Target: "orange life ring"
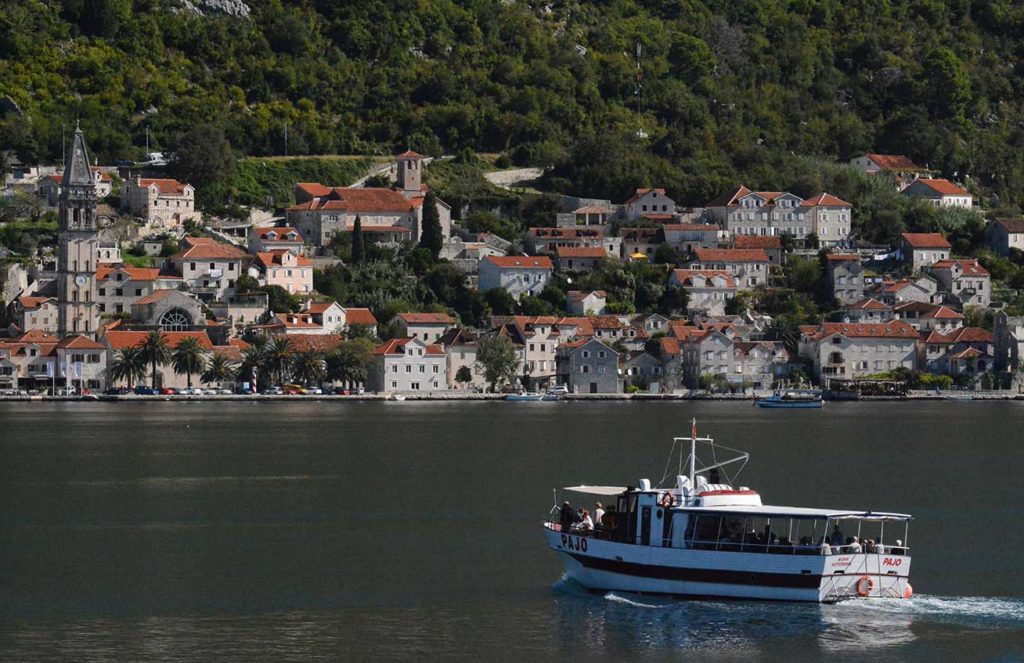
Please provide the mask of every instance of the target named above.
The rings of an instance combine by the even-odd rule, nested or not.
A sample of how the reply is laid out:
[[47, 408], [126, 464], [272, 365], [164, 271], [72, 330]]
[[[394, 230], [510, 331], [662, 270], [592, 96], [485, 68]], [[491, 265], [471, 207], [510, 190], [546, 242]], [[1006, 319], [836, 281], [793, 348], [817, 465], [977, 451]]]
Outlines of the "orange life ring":
[[907, 582], [906, 587], [904, 594], [904, 598], [907, 599], [911, 599], [913, 595], [913, 591], [912, 587], [909, 582], [908, 584]]
[[659, 500], [659, 504], [666, 509], [671, 508], [674, 504], [674, 499], [673, 495], [669, 492], [665, 492]]
[[863, 575], [857, 581], [855, 587], [857, 595], [861, 597], [867, 597], [874, 588], [874, 583], [873, 579], [866, 575]]

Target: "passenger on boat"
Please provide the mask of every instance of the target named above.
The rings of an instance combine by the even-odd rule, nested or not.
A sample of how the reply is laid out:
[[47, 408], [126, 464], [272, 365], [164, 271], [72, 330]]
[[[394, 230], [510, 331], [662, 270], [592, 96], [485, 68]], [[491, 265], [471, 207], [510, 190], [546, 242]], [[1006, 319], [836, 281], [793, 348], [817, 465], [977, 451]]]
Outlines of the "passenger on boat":
[[617, 519], [614, 505], [610, 505], [608, 511], [603, 514], [600, 520], [601, 522], [601, 528], [603, 536], [607, 538], [613, 538], [615, 531], [617, 528]]
[[559, 512], [560, 522], [560, 531], [565, 532], [569, 532], [573, 523], [574, 512], [569, 502], [565, 501], [561, 507]]
[[600, 530], [603, 529], [603, 518], [605, 514], [602, 503], [598, 501], [594, 504], [595, 508], [593, 518], [594, 525], [596, 530]]
[[876, 545], [874, 540], [869, 538], [865, 541], [864, 548], [865, 553], [871, 554], [876, 552]]
[[589, 513], [590, 512], [585, 509], [582, 510], [583, 518], [578, 526], [580, 533], [588, 533], [592, 532], [594, 528], [594, 524]]
[[[838, 523], [836, 523], [833, 530], [831, 537], [829, 540], [830, 545], [834, 547], [839, 547], [844, 545], [844, 539], [843, 534]], [[850, 543], [847, 539], [846, 543]]]
[[845, 552], [852, 554], [860, 554], [862, 551], [862, 546], [857, 536], [847, 538], [847, 544], [845, 547]]
[[822, 555], [832, 555], [832, 550], [831, 546], [828, 541], [823, 541], [821, 548]]

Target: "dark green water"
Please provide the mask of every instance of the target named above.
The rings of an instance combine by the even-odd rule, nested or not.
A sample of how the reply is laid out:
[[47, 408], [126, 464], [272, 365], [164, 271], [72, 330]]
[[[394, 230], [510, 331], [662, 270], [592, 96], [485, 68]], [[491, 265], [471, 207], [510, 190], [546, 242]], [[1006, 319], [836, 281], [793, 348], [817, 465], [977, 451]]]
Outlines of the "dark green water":
[[[1024, 579], [1018, 569], [1024, 546], [1020, 479], [1024, 463], [1024, 403], [831, 404], [823, 411], [768, 411], [730, 403], [162, 403], [0, 403], [0, 660], [211, 660], [276, 661], [465, 658], [539, 660], [648, 658], [774, 660], [1016, 660], [1024, 656]], [[561, 581], [561, 563], [545, 548], [538, 523], [552, 504], [552, 487], [582, 483], [623, 484], [662, 476], [672, 434], [686, 435], [694, 415], [702, 431], [753, 455], [741, 478], [771, 503], [912, 512], [914, 601], [824, 606], [745, 602], [671, 601], [626, 595], [588, 595]]]

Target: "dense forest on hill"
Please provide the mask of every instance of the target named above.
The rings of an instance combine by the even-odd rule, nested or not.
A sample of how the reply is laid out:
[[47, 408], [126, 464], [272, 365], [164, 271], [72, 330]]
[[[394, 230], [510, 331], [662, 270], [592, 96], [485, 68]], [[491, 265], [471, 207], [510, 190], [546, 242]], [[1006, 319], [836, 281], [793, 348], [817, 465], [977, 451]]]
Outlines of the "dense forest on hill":
[[[236, 155], [281, 155], [288, 125], [288, 154], [385, 154], [408, 147], [430, 154], [470, 151], [502, 153], [510, 163], [554, 166], [547, 185], [556, 190], [622, 200], [635, 185], [666, 185], [681, 203], [701, 204], [739, 182], [772, 189], [807, 177], [807, 158], [844, 159], [871, 150], [905, 154], [947, 175], [965, 180], [990, 207], [1015, 208], [1024, 189], [1024, 112], [1019, 55], [1024, 45], [1024, 6], [1012, 0], [631, 0], [518, 2], [486, 0], [246, 0], [248, 16], [224, 16], [197, 0], [205, 15], [182, 10], [183, 0], [0, 0], [0, 91], [18, 106], [0, 103], [0, 145], [27, 160], [58, 158], [63, 127], [80, 117], [94, 152], [104, 161], [138, 155], [148, 128], [153, 146], [173, 150], [187, 130], [204, 123], [222, 128]], [[637, 95], [636, 44], [641, 45], [642, 94]]]

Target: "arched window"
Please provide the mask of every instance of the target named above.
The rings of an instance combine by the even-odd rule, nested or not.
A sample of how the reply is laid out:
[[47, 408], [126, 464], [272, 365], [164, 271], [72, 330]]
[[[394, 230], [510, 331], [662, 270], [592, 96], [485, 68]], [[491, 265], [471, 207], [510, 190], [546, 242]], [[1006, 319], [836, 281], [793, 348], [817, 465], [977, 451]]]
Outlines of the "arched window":
[[166, 312], [160, 317], [159, 324], [162, 329], [166, 331], [188, 331], [192, 324], [191, 316], [185, 311], [176, 307]]

